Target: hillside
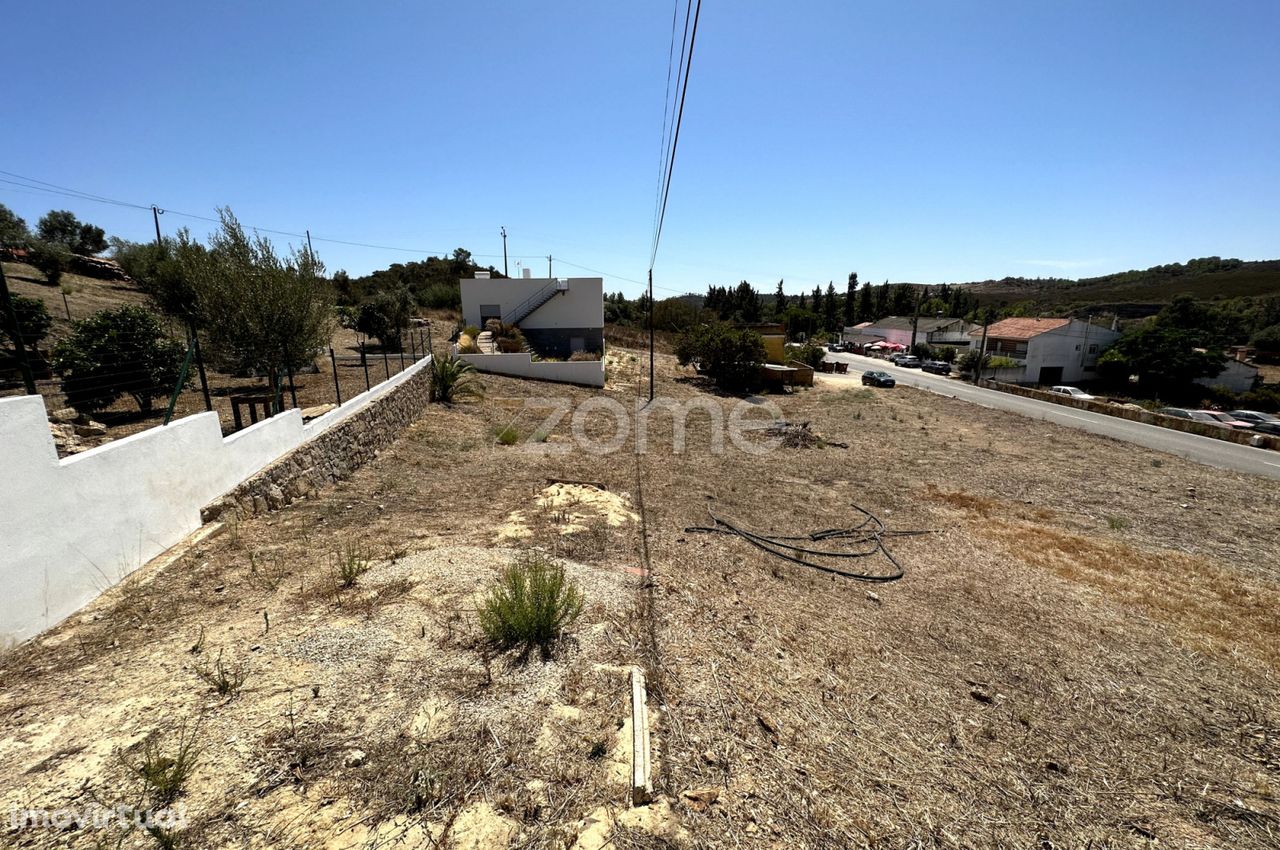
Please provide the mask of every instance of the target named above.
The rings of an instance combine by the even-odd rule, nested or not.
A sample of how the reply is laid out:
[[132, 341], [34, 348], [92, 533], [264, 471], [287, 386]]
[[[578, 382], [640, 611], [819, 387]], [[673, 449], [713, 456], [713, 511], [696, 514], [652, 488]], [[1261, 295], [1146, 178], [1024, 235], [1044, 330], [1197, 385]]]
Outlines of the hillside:
[[1050, 278], [1012, 278], [960, 284], [974, 294], [981, 303], [995, 305], [1028, 302], [1061, 310], [1090, 310], [1094, 312], [1113, 312], [1130, 316], [1151, 314], [1180, 295], [1189, 295], [1199, 300], [1214, 300], [1241, 297], [1280, 296], [1280, 260], [1244, 261], [1213, 257], [1077, 280]]

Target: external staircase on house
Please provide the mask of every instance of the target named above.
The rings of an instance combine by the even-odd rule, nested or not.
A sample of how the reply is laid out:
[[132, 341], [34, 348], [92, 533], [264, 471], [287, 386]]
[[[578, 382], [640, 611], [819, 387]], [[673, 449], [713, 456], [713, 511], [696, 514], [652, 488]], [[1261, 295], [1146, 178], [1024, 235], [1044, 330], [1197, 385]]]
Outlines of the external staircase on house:
[[568, 291], [569, 285], [567, 280], [554, 280], [502, 316], [502, 321], [507, 324], [518, 324], [556, 295]]

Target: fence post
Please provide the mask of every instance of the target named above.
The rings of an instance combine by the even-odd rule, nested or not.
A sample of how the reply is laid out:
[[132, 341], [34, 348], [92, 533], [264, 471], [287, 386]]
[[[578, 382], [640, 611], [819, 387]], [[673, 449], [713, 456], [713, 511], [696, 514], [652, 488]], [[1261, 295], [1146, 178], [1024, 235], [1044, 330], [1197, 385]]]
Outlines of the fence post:
[[415, 334], [415, 328], [411, 327], [409, 332], [411, 347], [411, 362], [416, 362], [417, 358], [417, 342]]
[[334, 350], [331, 345], [329, 350], [333, 372], [335, 391], [338, 406], [341, 406], [342, 402], [341, 392]]
[[194, 345], [189, 344], [179, 377], [172, 394], [167, 408], [163, 424], [166, 425], [170, 422], [180, 393], [186, 382], [188, 371], [192, 361], [194, 350]]
[[405, 368], [405, 362], [403, 346], [403, 335], [399, 342], [400, 342], [399, 347], [400, 371], [403, 371]]
[[428, 351], [433, 354], [434, 348], [432, 334], [432, 327], [429, 318], [428, 321], [427, 329], [428, 343]]
[[291, 399], [293, 408], [297, 408], [298, 406], [294, 377], [291, 365], [287, 365], [286, 372], [288, 379]]
[[382, 355], [384, 362], [384, 373], [387, 380], [390, 377], [389, 370], [389, 365], [385, 343], [381, 343]]
[[371, 386], [365, 346], [365, 342], [362, 338], [360, 342], [361, 364], [363, 368], [367, 392]]
[[190, 332], [193, 340], [195, 361], [201, 385], [202, 393], [207, 411], [212, 411], [213, 407], [207, 380], [206, 371], [196, 329], [194, 322], [190, 324]]

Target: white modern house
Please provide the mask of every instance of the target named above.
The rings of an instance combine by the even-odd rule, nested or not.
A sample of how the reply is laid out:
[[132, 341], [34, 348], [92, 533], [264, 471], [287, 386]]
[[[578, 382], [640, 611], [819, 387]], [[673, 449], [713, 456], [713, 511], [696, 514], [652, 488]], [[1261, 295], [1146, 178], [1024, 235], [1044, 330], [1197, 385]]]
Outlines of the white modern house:
[[[604, 341], [603, 278], [491, 278], [488, 272], [478, 271], [475, 278], [459, 280], [464, 324], [482, 329], [492, 319], [518, 326], [533, 352], [467, 354], [461, 355], [481, 371], [591, 386], [604, 386]], [[568, 360], [574, 354], [596, 354], [595, 360]]]
[[[1014, 367], [999, 370], [998, 379], [1014, 383], [1053, 385], [1095, 379], [1098, 357], [1121, 336], [1119, 332], [1076, 319], [1060, 318], [1008, 318], [992, 324], [986, 330], [986, 352], [989, 356], [1010, 358], [1016, 363]], [[975, 348], [982, 345], [983, 329], [978, 327], [969, 333]]]

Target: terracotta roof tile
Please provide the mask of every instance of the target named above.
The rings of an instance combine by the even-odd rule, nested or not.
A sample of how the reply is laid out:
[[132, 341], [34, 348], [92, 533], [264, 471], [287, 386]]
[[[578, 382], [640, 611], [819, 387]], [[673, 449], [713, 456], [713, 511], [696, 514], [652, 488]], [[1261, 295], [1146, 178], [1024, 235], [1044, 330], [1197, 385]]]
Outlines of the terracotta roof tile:
[[[1026, 340], [1039, 335], [1068, 325], [1071, 320], [1067, 318], [1053, 318], [1047, 319], [1014, 317], [1001, 320], [989, 326], [987, 333], [988, 338], [996, 338]], [[983, 331], [979, 328], [971, 332], [971, 336], [980, 337]]]

